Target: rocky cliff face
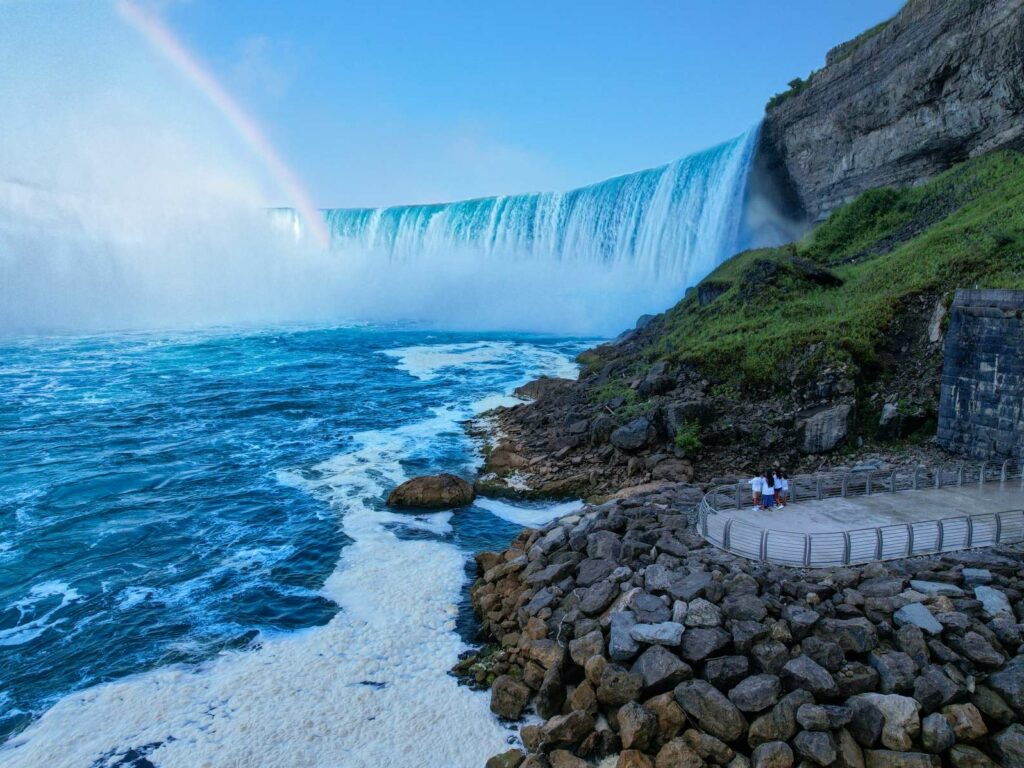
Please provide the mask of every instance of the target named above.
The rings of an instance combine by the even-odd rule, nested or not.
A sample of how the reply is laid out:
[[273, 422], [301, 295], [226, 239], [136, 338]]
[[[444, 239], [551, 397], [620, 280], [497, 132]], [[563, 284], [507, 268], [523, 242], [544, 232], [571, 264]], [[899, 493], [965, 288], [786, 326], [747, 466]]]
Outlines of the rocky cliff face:
[[1024, 148], [1024, 0], [911, 0], [893, 20], [831, 51], [825, 68], [815, 73], [804, 88], [769, 108], [761, 134], [757, 165], [776, 177], [811, 219], [817, 220], [865, 190], [881, 186], [914, 184], [926, 180], [957, 162], [1002, 147]]

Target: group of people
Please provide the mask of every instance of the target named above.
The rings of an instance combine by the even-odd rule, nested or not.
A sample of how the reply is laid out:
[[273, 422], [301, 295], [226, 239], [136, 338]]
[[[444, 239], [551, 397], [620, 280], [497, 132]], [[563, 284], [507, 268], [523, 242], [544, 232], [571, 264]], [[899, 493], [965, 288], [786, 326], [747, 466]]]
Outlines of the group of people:
[[749, 481], [752, 491], [754, 510], [765, 510], [777, 507], [784, 508], [789, 496], [789, 481], [787, 473], [783, 470], [777, 470], [752, 477]]

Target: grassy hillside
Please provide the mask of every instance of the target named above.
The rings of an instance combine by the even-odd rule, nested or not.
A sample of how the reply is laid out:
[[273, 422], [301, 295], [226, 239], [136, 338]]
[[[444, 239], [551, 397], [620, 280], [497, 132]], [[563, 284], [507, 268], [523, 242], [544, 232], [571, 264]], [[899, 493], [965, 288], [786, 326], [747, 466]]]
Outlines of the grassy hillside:
[[959, 287], [1024, 288], [1024, 154], [1000, 152], [965, 162], [922, 186], [903, 190], [881, 189], [868, 192], [836, 212], [799, 243], [778, 248], [749, 251], [729, 259], [703, 281], [704, 306], [694, 291], [667, 313], [662, 331], [645, 351], [644, 357], [699, 366], [704, 376], [746, 389], [785, 386], [788, 379], [765, 361], [783, 361], [782, 369], [801, 358], [803, 365], [852, 364], [857, 372], [869, 369], [900, 307], [910, 298], [924, 294], [943, 294]]

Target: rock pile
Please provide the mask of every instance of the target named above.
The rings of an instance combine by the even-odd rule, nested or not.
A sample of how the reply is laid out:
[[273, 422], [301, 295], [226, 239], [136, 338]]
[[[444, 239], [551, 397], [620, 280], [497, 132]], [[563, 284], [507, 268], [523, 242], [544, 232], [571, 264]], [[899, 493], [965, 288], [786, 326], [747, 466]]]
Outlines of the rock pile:
[[514, 749], [487, 762], [490, 768], [577, 768], [596, 763], [624, 768], [837, 766], [843, 768], [1024, 766], [1024, 656], [1022, 650], [1024, 571], [1020, 548], [978, 551], [829, 570], [796, 570], [750, 562], [706, 545], [672, 497], [657, 493], [591, 506], [538, 530], [524, 529], [505, 551], [478, 554], [479, 575], [471, 594], [484, 634], [496, 644], [488, 657], [467, 661], [462, 668], [491, 683], [491, 707], [500, 717], [517, 721], [531, 705], [542, 721], [522, 725], [520, 735], [528, 754]]

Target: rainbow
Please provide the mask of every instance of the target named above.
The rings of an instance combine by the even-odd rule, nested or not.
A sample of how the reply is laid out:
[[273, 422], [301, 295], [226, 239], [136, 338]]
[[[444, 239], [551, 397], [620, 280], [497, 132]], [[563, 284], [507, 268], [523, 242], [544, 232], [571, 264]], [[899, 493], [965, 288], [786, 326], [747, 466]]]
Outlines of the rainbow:
[[144, 10], [131, 0], [117, 0], [117, 8], [121, 16], [147, 39], [153, 48], [194, 84], [235, 129], [243, 140], [262, 160], [282, 189], [291, 198], [294, 208], [298, 210], [313, 236], [324, 248], [330, 244], [330, 237], [324, 218], [312, 202], [309, 194], [296, 175], [282, 159], [256, 123], [158, 17]]

